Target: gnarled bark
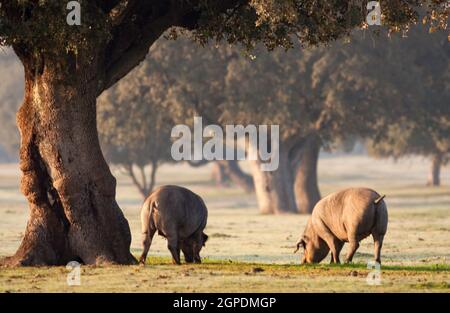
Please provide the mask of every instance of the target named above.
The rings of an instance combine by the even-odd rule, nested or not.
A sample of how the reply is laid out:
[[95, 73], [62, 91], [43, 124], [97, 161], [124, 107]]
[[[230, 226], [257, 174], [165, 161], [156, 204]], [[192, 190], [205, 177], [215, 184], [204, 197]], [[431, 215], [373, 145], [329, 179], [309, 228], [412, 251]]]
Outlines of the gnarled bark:
[[[17, 115], [17, 123], [21, 134], [20, 167], [22, 173], [21, 188], [29, 203], [30, 215], [22, 243], [14, 256], [5, 259], [3, 263], [10, 265], [64, 265], [73, 259], [87, 264], [112, 263], [129, 264], [135, 261], [129, 250], [131, 239], [129, 225], [115, 200], [116, 181], [103, 157], [97, 136], [96, 119], [96, 100], [98, 84], [94, 78], [96, 73], [95, 59], [89, 58], [75, 60], [40, 59], [22, 55], [25, 71], [26, 88], [24, 101]], [[73, 77], [69, 74], [73, 70]]]
[[440, 186], [440, 173], [443, 160], [443, 154], [438, 152], [433, 155], [431, 163], [430, 171], [428, 177], [427, 185], [430, 186]]
[[300, 149], [296, 150], [299, 155], [295, 156], [296, 160], [293, 166], [295, 174], [294, 188], [296, 203], [299, 212], [305, 214], [311, 213], [315, 205], [321, 198], [321, 197], [318, 185], [317, 171], [319, 154], [321, 146], [321, 142], [319, 137], [315, 135], [309, 135], [304, 141]]

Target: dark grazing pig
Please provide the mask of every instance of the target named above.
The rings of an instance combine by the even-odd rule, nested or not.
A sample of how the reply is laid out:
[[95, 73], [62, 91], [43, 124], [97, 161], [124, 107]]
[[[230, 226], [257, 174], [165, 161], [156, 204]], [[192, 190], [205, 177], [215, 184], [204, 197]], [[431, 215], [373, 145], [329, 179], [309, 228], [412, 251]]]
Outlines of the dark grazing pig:
[[154, 235], [156, 231], [168, 240], [168, 248], [171, 252], [174, 263], [180, 264], [180, 249], [182, 250], [185, 257], [186, 262], [190, 262], [201, 263], [200, 252], [208, 237], [203, 231], [207, 222], [207, 209], [205, 204], [199, 196], [185, 188], [177, 186], [168, 185], [160, 187], [151, 194], [145, 201], [141, 211], [141, 223], [143, 252], [140, 258], [140, 263], [144, 264]]
[[384, 236], [387, 230], [388, 218], [387, 208], [382, 196], [370, 189], [364, 188], [352, 188], [331, 194], [319, 201], [314, 208], [311, 216], [308, 221], [303, 235], [297, 243], [297, 252], [300, 247], [304, 247], [304, 255], [301, 263], [317, 263], [323, 260], [331, 249], [331, 262], [340, 263], [339, 255], [345, 241], [349, 243], [349, 250], [346, 258], [346, 262], [351, 262], [354, 255], [359, 246], [359, 242], [371, 234], [374, 240], [375, 252], [375, 261], [381, 264], [380, 253]]

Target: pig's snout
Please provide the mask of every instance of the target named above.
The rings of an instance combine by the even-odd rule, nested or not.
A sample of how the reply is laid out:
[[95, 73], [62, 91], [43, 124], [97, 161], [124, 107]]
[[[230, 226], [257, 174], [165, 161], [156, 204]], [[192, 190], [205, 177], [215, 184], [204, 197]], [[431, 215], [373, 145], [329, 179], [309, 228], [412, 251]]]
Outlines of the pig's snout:
[[300, 264], [306, 264], [307, 263], [306, 260], [306, 255], [302, 255], [304, 256], [301, 258]]

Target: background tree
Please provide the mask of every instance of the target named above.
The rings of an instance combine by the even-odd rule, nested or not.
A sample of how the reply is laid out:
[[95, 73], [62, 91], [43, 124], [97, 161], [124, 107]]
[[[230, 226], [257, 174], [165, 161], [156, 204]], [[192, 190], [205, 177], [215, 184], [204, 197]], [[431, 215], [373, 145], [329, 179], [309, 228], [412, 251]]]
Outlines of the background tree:
[[[302, 53], [277, 51], [271, 54], [260, 52], [254, 62], [242, 56], [239, 50], [223, 45], [217, 49], [210, 46], [199, 48], [179, 41], [173, 42], [164, 41], [154, 46], [152, 53], [153, 71], [163, 70], [166, 74], [170, 72], [177, 83], [172, 94], [171, 101], [187, 112], [192, 112], [202, 116], [208, 124], [250, 123], [259, 124], [272, 121], [274, 116], [284, 116], [283, 125], [292, 135], [292, 148], [286, 157], [289, 161], [285, 163], [285, 173], [290, 173], [294, 167], [295, 175], [281, 173], [278, 178], [290, 185], [286, 190], [294, 189], [296, 203], [277, 205], [277, 193], [281, 199], [293, 199], [292, 191], [279, 190], [284, 183], [277, 182], [272, 178], [266, 178], [273, 182], [271, 187], [264, 183], [260, 184], [260, 190], [274, 193], [273, 197], [260, 193], [260, 203], [267, 203], [276, 207], [289, 208], [291, 212], [310, 212], [320, 197], [317, 181], [317, 165], [320, 148], [354, 135], [365, 136], [378, 124], [372, 121], [374, 116], [386, 114], [386, 98], [374, 97], [373, 83], [363, 82], [370, 57], [358, 57], [358, 53], [368, 53], [372, 47], [364, 47], [357, 51], [353, 45], [339, 45], [307, 51]], [[267, 176], [271, 176], [276, 173], [255, 173], [254, 178]], [[275, 212], [279, 209], [261, 209], [264, 213]], [[219, 167], [219, 176], [224, 177], [224, 169]], [[355, 97], [352, 90], [358, 91], [360, 97]], [[180, 64], [176, 68], [170, 67], [172, 63]], [[380, 83], [379, 88], [386, 88], [388, 84], [384, 85]]]
[[449, 136], [448, 131], [450, 127], [447, 120], [444, 126], [447, 130], [447, 135], [443, 138], [439, 138], [438, 132], [431, 130], [423, 130], [414, 122], [412, 122], [401, 118], [402, 124], [395, 124], [389, 127], [389, 131], [386, 139], [381, 142], [375, 143], [370, 140], [368, 150], [370, 155], [380, 158], [384, 158], [391, 157], [395, 159], [401, 158], [410, 155], [421, 155], [429, 157], [431, 161], [430, 169], [428, 177], [427, 184], [431, 186], [440, 186], [440, 168], [448, 162], [449, 147], [448, 140]]
[[[144, 62], [112, 88], [105, 92], [98, 100], [98, 114], [99, 136], [103, 151], [108, 162], [118, 166], [124, 170], [125, 174], [129, 176], [143, 198], [147, 197], [155, 187], [156, 174], [158, 166], [163, 163], [171, 160], [170, 150], [171, 146], [171, 131], [175, 124], [173, 116], [176, 112], [174, 107], [167, 105], [166, 95], [171, 83], [164, 73], [153, 71], [149, 62]], [[146, 167], [150, 167], [150, 173], [146, 173]]]
[[[213, 124], [220, 125], [220, 117], [222, 113], [222, 109], [226, 96], [224, 92], [224, 87], [228, 61], [239, 56], [239, 49], [233, 49], [227, 45], [214, 46], [212, 44], [201, 46], [191, 42], [185, 38], [180, 38], [176, 41], [161, 39], [151, 48], [151, 57], [146, 60], [149, 64], [152, 73], [169, 76], [172, 84], [165, 86], [159, 86], [166, 89], [167, 97], [172, 106], [180, 110], [176, 118], [177, 123], [192, 125], [194, 115], [202, 116], [204, 124]], [[242, 171], [237, 161], [233, 160], [218, 160], [213, 162], [213, 179], [220, 185], [227, 184], [227, 179], [248, 192], [252, 192], [254, 188], [251, 176]], [[202, 165], [209, 162], [201, 162]], [[193, 162], [188, 162], [193, 166]], [[173, 64], [177, 64], [176, 68]]]
[[[386, 132], [382, 139], [370, 140], [368, 144], [369, 153], [376, 157], [388, 157], [399, 158], [410, 155], [422, 155], [431, 158], [431, 164], [427, 184], [434, 186], [440, 185], [440, 168], [449, 161], [450, 145], [450, 76], [450, 48], [446, 34], [438, 33], [431, 36], [426, 35], [428, 29], [421, 27], [416, 28], [409, 32], [405, 40], [393, 39], [389, 45], [384, 45], [377, 48], [387, 57], [386, 62], [390, 65], [392, 70], [403, 73], [402, 77], [391, 76], [397, 85], [402, 81], [402, 88], [400, 92], [407, 103], [401, 115], [395, 114], [386, 126]], [[411, 81], [415, 80], [412, 85], [404, 84], [407, 80]]]
[[[274, 63], [260, 65], [260, 54], [254, 62], [243, 56], [238, 49], [223, 45], [216, 48], [209, 46], [203, 48], [191, 45], [183, 40], [158, 42], [152, 51], [152, 72], [170, 73], [174, 80], [171, 101], [182, 109], [202, 116], [207, 122], [216, 124], [224, 121], [224, 112], [228, 109], [229, 123], [254, 121], [257, 125], [272, 119], [271, 109], [259, 103], [266, 101], [286, 101], [287, 119], [301, 121], [302, 127], [286, 126], [298, 139], [289, 154], [286, 172], [294, 167], [295, 175], [280, 174], [280, 179], [287, 179], [289, 186], [293, 180], [296, 211], [309, 213], [320, 197], [317, 179], [317, 165], [320, 148], [333, 146], [354, 136], [380, 135], [388, 123], [398, 118], [399, 109], [407, 107], [400, 94], [410, 97], [411, 90], [416, 90], [420, 81], [414, 78], [415, 74], [410, 72], [412, 79], [403, 78], [399, 82], [398, 71], [404, 70], [391, 65], [404, 57], [397, 54], [397, 59], [392, 58], [388, 52], [379, 53], [380, 48], [372, 46], [374, 39], [381, 46], [381, 38], [364, 38], [363, 33], [354, 35], [353, 45], [342, 44], [301, 53], [292, 52], [288, 55], [281, 51], [263, 55]], [[215, 164], [220, 181], [226, 176], [231, 162], [220, 161]], [[281, 104], [274, 103], [272, 114], [282, 115]], [[293, 115], [299, 105], [304, 108], [298, 116]], [[234, 74], [234, 81], [234, 86], [225, 80]], [[277, 203], [271, 197], [265, 196], [266, 203]], [[395, 64], [401, 64], [402, 68], [411, 66], [406, 61]], [[264, 184], [260, 184], [263, 191], [272, 190]], [[275, 190], [283, 184], [273, 182]], [[258, 112], [249, 111], [253, 104]], [[255, 118], [261, 112], [262, 122]], [[174, 63], [180, 64], [176, 68], [170, 67]], [[368, 73], [367, 68], [377, 69]], [[251, 88], [245, 82], [254, 83]], [[254, 178], [261, 177], [261, 173], [257, 173]], [[286, 200], [286, 191], [281, 197]], [[237, 175], [238, 182], [243, 175]], [[235, 68], [240, 74], [233, 73]], [[261, 209], [266, 213], [271, 210]]]
[[[20, 167], [23, 173], [21, 187], [30, 205], [30, 216], [22, 243], [14, 256], [6, 259], [4, 263], [16, 265], [63, 264], [75, 259], [91, 264], [112, 262], [126, 264], [136, 262], [129, 250], [131, 239], [129, 226], [115, 200], [115, 181], [101, 152], [96, 125], [96, 97], [121, 79], [144, 59], [150, 46], [169, 28], [178, 27], [194, 30], [194, 37], [200, 41], [212, 38], [244, 43], [248, 48], [261, 41], [270, 48], [277, 46], [291, 47], [291, 33], [303, 44], [316, 44], [333, 40], [348, 34], [351, 29], [362, 25], [367, 14], [366, 1], [349, 1], [338, 0], [323, 2], [312, 0], [298, 2], [294, 0], [279, 1], [273, 0], [149, 1], [139, 0], [81, 1], [82, 25], [74, 27], [66, 24], [66, 1], [13, 0], [0, 0], [0, 45], [11, 45], [25, 67], [25, 98], [17, 117], [21, 136]], [[384, 24], [396, 28], [416, 20], [417, 5], [429, 1], [414, 1], [410, 4], [400, 0], [383, 2]], [[443, 7], [432, 16], [441, 16], [444, 24], [447, 17]], [[436, 1], [433, 5], [439, 5], [445, 1]]]
[[320, 197], [317, 181], [317, 165], [320, 148], [324, 145], [329, 145], [340, 138], [355, 135], [364, 136], [372, 132], [375, 123], [371, 123], [372, 117], [385, 113], [382, 101], [371, 99], [371, 87], [365, 81], [364, 59], [357, 56], [361, 51], [350, 45], [336, 45], [332, 47], [311, 49], [303, 51], [296, 49], [288, 52], [277, 50], [270, 53], [262, 52], [255, 53], [255, 60], [235, 59], [229, 64], [227, 78], [227, 91], [229, 98], [223, 121], [233, 121], [245, 124], [279, 124], [281, 129], [280, 148], [280, 165], [278, 170], [273, 172], [259, 172], [259, 161], [253, 166], [255, 182], [260, 210], [265, 213], [296, 212], [309, 213]]

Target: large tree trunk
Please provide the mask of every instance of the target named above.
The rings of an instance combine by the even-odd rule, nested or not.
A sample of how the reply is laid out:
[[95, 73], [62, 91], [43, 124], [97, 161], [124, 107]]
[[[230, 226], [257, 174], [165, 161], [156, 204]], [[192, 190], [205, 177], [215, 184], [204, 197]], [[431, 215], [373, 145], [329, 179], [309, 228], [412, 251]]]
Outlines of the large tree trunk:
[[311, 135], [307, 137], [302, 146], [297, 152], [299, 155], [295, 157], [298, 158], [296, 166], [294, 166], [295, 170], [295, 174], [294, 189], [297, 207], [299, 212], [305, 214], [311, 213], [315, 205], [321, 198], [321, 197], [318, 185], [317, 171], [319, 154], [321, 146], [321, 142], [319, 137], [315, 135]]
[[251, 165], [254, 183], [260, 213], [267, 214], [297, 213], [293, 189], [293, 180], [288, 155], [287, 153], [281, 150], [279, 157], [279, 166], [277, 170], [273, 171], [262, 171], [260, 166], [261, 164], [260, 160], [253, 161], [249, 161]]
[[116, 181], [103, 157], [97, 136], [96, 119], [96, 107], [97, 85], [95, 65], [88, 67], [96, 61], [91, 58], [82, 58], [56, 63], [54, 57], [38, 62], [32, 57], [26, 58], [22, 56], [25, 69], [26, 88], [24, 101], [17, 115], [17, 121], [21, 136], [20, 161], [20, 168], [22, 172], [21, 188], [29, 203], [30, 215], [22, 243], [14, 256], [5, 259], [3, 263], [11, 265], [64, 265], [73, 259], [88, 264], [113, 263], [128, 264], [136, 262], [130, 252], [131, 235], [128, 223], [115, 200]]
[[440, 186], [440, 174], [443, 158], [443, 157], [442, 153], [437, 152], [439, 153], [437, 153], [433, 155], [427, 184], [429, 186]]

